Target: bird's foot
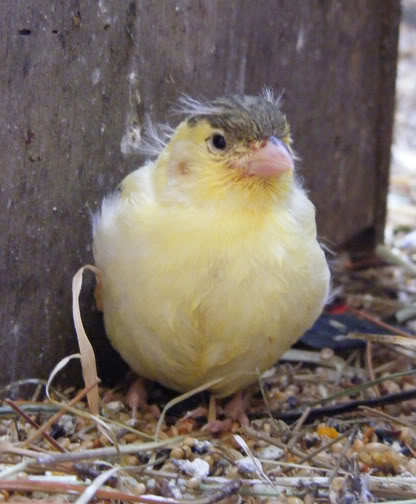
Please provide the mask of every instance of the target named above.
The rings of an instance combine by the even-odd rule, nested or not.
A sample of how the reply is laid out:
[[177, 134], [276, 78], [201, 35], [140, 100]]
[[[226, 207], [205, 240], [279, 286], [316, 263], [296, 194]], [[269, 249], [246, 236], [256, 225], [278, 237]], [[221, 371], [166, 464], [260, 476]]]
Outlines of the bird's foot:
[[242, 426], [249, 426], [249, 420], [246, 411], [250, 404], [252, 396], [252, 392], [246, 392], [245, 394], [241, 391], [236, 393], [224, 408], [224, 412], [227, 418], [229, 418], [234, 421], [238, 421]]
[[244, 394], [240, 391], [234, 395], [230, 401], [225, 405], [224, 409], [225, 419], [219, 421], [216, 417], [216, 403], [215, 396], [211, 395], [210, 405], [207, 424], [203, 428], [203, 430], [207, 430], [212, 433], [228, 432], [231, 429], [233, 422], [239, 422], [241, 426], [246, 426], [250, 423], [247, 415], [246, 410], [250, 403], [252, 394], [248, 392]]
[[233, 423], [233, 421], [231, 418], [227, 418], [223, 420], [218, 420], [218, 419], [210, 421], [202, 427], [202, 431], [207, 431], [213, 434], [219, 433], [228, 432], [230, 431]]
[[160, 414], [160, 409], [156, 404], [150, 405], [148, 403], [148, 395], [146, 385], [146, 379], [139, 377], [137, 377], [130, 386], [126, 396], [126, 401], [128, 405], [132, 411], [132, 416], [133, 420], [137, 420], [137, 413], [138, 409], [142, 409], [147, 410], [151, 412], [155, 418], [159, 418]]
[[185, 416], [184, 418], [187, 419], [191, 418], [194, 419], [202, 417], [207, 417], [208, 415], [208, 411], [207, 407], [199, 406], [196, 408], [188, 411]]

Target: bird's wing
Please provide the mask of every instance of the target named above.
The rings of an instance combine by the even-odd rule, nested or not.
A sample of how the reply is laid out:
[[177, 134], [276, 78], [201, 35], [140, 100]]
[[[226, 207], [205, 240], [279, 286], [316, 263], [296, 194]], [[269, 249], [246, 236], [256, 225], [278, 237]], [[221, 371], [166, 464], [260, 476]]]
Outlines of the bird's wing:
[[299, 224], [299, 228], [303, 235], [315, 239], [317, 232], [315, 214], [315, 208], [312, 202], [310, 201], [305, 192], [300, 186], [295, 186], [290, 203], [289, 211]]
[[149, 162], [138, 169], [127, 175], [119, 185], [118, 190], [104, 198], [102, 202], [101, 209], [94, 213], [92, 217], [93, 224], [94, 250], [98, 250], [99, 246], [97, 244], [100, 240], [100, 236], [106, 231], [114, 227], [117, 228], [115, 221], [126, 204], [133, 201], [136, 206], [145, 202], [154, 201], [155, 197], [153, 186], [153, 163]]

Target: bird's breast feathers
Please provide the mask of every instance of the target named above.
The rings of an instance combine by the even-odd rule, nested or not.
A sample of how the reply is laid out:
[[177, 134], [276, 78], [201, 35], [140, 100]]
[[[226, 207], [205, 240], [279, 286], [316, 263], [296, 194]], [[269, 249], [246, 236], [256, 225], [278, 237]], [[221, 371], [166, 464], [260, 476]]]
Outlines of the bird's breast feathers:
[[214, 390], [220, 395], [227, 395], [255, 380], [256, 369], [263, 370], [271, 366], [314, 321], [322, 309], [328, 290], [328, 270], [323, 252], [316, 240], [314, 208], [300, 187], [295, 189], [288, 204], [269, 213], [244, 212], [227, 214], [219, 208], [196, 208], [188, 205], [164, 206], [157, 201], [151, 179], [151, 165], [126, 177], [122, 194], [108, 198], [103, 202], [101, 214], [94, 219], [94, 252], [96, 263], [102, 274], [104, 314], [107, 332], [114, 345], [133, 369], [142, 375], [179, 390], [186, 390], [218, 377], [229, 376]]

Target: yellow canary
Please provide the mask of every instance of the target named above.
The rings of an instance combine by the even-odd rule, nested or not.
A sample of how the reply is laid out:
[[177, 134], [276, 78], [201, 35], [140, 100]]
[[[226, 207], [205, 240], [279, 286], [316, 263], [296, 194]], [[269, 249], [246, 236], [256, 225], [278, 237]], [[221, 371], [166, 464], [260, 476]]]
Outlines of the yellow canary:
[[113, 345], [132, 368], [140, 375], [179, 391], [187, 391], [217, 378], [224, 378], [211, 389], [218, 398], [228, 396], [257, 380], [257, 374], [272, 366], [280, 357], [314, 322], [321, 312], [328, 294], [329, 272], [325, 257], [316, 237], [315, 209], [294, 174], [294, 161], [288, 124], [277, 99], [268, 89], [260, 96], [235, 96], [208, 101], [183, 98], [181, 104], [184, 119], [175, 130], [163, 129], [161, 133], [150, 127], [143, 148], [155, 158], [126, 177], [116, 193], [104, 199], [101, 210], [94, 218], [94, 257], [101, 274], [100, 292], [106, 330]]

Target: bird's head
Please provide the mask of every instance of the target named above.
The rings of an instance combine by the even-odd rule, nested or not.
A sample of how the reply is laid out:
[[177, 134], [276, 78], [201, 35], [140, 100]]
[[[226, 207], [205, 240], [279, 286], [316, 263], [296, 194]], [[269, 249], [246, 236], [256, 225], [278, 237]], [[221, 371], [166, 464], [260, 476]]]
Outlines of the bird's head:
[[222, 204], [232, 208], [260, 209], [287, 198], [293, 187], [294, 156], [292, 151], [289, 127], [285, 116], [281, 111], [279, 102], [269, 91], [260, 96], [234, 96], [227, 98], [219, 98], [209, 102], [202, 102], [187, 98], [182, 100], [182, 111], [185, 115], [185, 119], [172, 134], [158, 158], [155, 166], [156, 186], [161, 195], [166, 201], [181, 200], [203, 205]]

